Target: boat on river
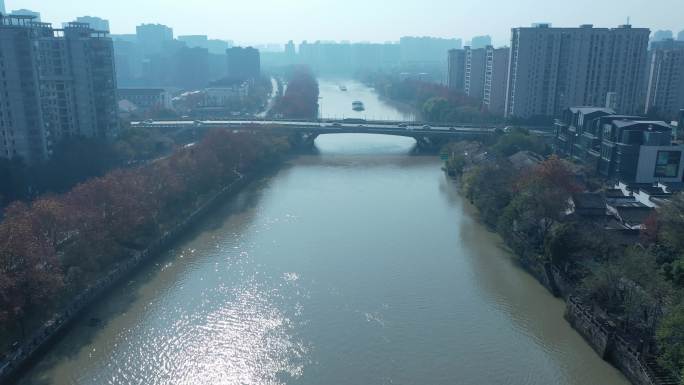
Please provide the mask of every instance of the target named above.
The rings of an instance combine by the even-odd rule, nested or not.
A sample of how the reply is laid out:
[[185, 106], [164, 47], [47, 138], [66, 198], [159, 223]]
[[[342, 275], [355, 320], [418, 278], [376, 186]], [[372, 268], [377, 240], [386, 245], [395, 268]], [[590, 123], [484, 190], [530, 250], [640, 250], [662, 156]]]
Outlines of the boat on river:
[[364, 111], [365, 109], [365, 108], [364, 104], [360, 101], [354, 101], [352, 104], [352, 109], [355, 111]]
[[340, 90], [345, 92], [348, 91], [347, 87], [344, 85], [340, 85], [339, 88]]

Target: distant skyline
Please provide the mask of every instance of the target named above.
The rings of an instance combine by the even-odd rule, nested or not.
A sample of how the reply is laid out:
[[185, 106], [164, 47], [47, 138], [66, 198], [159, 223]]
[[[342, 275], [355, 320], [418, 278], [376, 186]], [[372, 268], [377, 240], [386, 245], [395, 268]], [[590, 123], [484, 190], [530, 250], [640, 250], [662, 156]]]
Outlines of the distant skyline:
[[7, 11], [24, 8], [40, 12], [44, 21], [59, 25], [80, 16], [96, 16], [110, 20], [111, 32], [116, 34], [135, 33], [135, 26], [144, 23], [160, 23], [173, 27], [175, 35], [203, 34], [213, 38], [234, 40], [238, 44], [256, 44], [326, 40], [370, 41], [375, 42], [396, 41], [402, 36], [430, 36], [450, 38], [462, 38], [464, 42], [478, 35], [491, 35], [495, 45], [509, 44], [510, 28], [529, 25], [536, 22], [547, 22], [560, 27], [570, 27], [593, 23], [596, 27], [613, 27], [626, 23], [628, 16], [635, 27], [647, 27], [653, 30], [672, 30], [675, 35], [684, 28], [684, 2], [680, 0], [650, 0], [645, 8], [646, 0], [575, 0], [571, 3], [554, 0], [492, 0], [488, 1], [438, 0], [425, 1], [411, 0], [349, 0], [341, 1], [319, 0], [231, 0], [119, 0], [115, 1], [89, 0], [50, 1], [40, 0], [4, 0]]

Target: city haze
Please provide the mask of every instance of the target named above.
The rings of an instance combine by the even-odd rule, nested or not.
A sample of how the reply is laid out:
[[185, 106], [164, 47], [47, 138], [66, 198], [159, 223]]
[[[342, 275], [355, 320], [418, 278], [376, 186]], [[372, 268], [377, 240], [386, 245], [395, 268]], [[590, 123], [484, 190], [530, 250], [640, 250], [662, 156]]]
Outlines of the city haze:
[[144, 23], [161, 23], [173, 27], [176, 35], [205, 34], [213, 38], [230, 39], [239, 44], [283, 43], [291, 39], [298, 41], [304, 40], [395, 41], [405, 35], [448, 37], [459, 37], [467, 41], [473, 36], [487, 34], [492, 35], [495, 45], [509, 44], [511, 27], [527, 26], [535, 22], [547, 22], [560, 27], [592, 23], [597, 26], [608, 27], [625, 24], [629, 16], [634, 27], [648, 27], [654, 30], [672, 30], [676, 33], [684, 27], [680, 16], [683, 9], [682, 0], [656, 0], [648, 2], [648, 8], [644, 0], [578, 0], [571, 3], [543, 0], [498, 0], [483, 2], [456, 0], [435, 0], [427, 2], [414, 0], [396, 0], [390, 8], [387, 2], [352, 0], [342, 1], [298, 0], [294, 3], [283, 0], [237, 1], [196, 0], [191, 2], [184, 0], [115, 1], [70, 0], [68, 8], [61, 2], [38, 0], [5, 0], [7, 11], [23, 8], [39, 10], [44, 21], [58, 23], [69, 21], [86, 14], [109, 19], [113, 34], [134, 33], [136, 25]]

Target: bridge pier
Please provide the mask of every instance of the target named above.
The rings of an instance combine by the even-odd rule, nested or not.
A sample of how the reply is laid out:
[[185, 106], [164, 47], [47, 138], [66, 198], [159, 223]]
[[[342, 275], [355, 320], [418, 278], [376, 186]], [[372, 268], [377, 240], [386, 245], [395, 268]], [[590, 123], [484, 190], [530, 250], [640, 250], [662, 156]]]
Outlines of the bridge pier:
[[315, 140], [319, 135], [318, 133], [308, 132], [293, 132], [289, 137], [289, 141], [292, 148], [300, 150], [307, 151], [313, 148]]
[[415, 153], [435, 153], [441, 150], [442, 147], [448, 143], [449, 139], [447, 138], [428, 137], [428, 136], [419, 135], [413, 137], [416, 141], [416, 146], [414, 150]]

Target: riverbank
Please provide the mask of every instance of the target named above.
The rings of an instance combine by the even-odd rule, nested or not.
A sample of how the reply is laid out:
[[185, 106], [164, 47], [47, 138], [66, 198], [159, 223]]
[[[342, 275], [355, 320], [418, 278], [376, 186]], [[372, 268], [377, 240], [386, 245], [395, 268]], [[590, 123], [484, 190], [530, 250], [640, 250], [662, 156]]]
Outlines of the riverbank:
[[519, 262], [521, 267], [533, 276], [551, 293], [555, 296], [563, 299], [566, 304], [565, 319], [583, 338], [601, 359], [605, 360], [618, 369], [635, 385], [678, 385], [679, 381], [673, 382], [668, 373], [663, 373], [651, 355], [644, 351], [644, 341], [630, 341], [631, 337], [621, 332], [613, 321], [603, 316], [592, 307], [585, 304], [578, 298], [573, 295], [573, 285], [570, 281], [558, 268], [549, 263], [528, 260]]
[[[0, 383], [7, 381], [15, 380], [58, 340], [89, 307], [119, 285], [128, 277], [133, 274], [143, 265], [149, 263], [165, 251], [216, 207], [239, 192], [245, 187], [279, 164], [272, 162], [262, 165], [259, 169], [244, 175], [239, 175], [238, 179], [211, 194], [190, 213], [143, 250], [135, 253], [126, 260], [117, 265], [101, 278], [87, 288], [68, 305], [29, 337], [0, 368]], [[100, 322], [95, 318], [92, 322]]]
[[[482, 222], [500, 234], [516, 256], [518, 264], [535, 278], [555, 296], [564, 299], [566, 304], [565, 318], [600, 356], [619, 370], [635, 385], [675, 384], [679, 382], [658, 364], [653, 339], [653, 325], [656, 321], [653, 310], [654, 300], [644, 296], [646, 284], [643, 277], [649, 274], [641, 249], [637, 248], [638, 236], [616, 232], [609, 236], [622, 235], [618, 242], [606, 235], [606, 230], [569, 213], [571, 199], [585, 190], [580, 177], [573, 170], [572, 165], [560, 159], [538, 157], [536, 161], [521, 166], [518, 158], [505, 153], [514, 141], [516, 150], [534, 147], [523, 134], [517, 133], [512, 137], [502, 136], [496, 144], [488, 146], [475, 143], [452, 144], [448, 149], [450, 154], [445, 169], [448, 175], [459, 181], [460, 193], [478, 208]], [[642, 297], [641, 302], [631, 303], [636, 316], [623, 310], [623, 316], [616, 316], [590, 299], [615, 289], [619, 295], [611, 298], [635, 297], [632, 291]], [[618, 265], [622, 270], [613, 273], [618, 279], [610, 279], [613, 275], [603, 274], [601, 265]], [[587, 254], [597, 259], [592, 265], [588, 260]], [[612, 264], [605, 261], [614, 255]]]
[[102, 177], [89, 180], [63, 195], [42, 197], [28, 204], [16, 202], [9, 207], [0, 227], [0, 259], [5, 267], [0, 273], [4, 286], [0, 321], [3, 327], [3, 343], [6, 352], [0, 362], [0, 377], [9, 376], [42, 350], [91, 303], [121, 278], [164, 248], [222, 198], [240, 189], [251, 176], [281, 160], [290, 150], [287, 138], [214, 130], [195, 146], [179, 149], [168, 157], [139, 167], [114, 171]]

